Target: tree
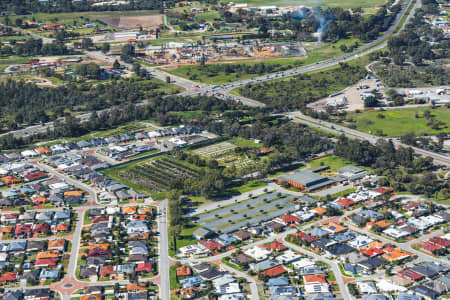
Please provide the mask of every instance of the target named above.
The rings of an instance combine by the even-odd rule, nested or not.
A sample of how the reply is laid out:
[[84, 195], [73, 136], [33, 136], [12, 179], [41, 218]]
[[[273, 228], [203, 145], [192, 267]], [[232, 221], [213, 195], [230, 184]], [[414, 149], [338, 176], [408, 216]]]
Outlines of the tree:
[[23, 23], [22, 19], [21, 18], [17, 18], [15, 21], [15, 25], [18, 27], [21, 27]]
[[81, 43], [81, 47], [84, 49], [89, 49], [95, 46], [94, 45], [94, 44], [91, 38], [83, 38]]
[[113, 64], [113, 68], [116, 69], [120, 69], [121, 67], [120, 63], [117, 61], [119, 60], [115, 60]]
[[369, 96], [364, 99], [364, 107], [376, 107], [378, 104], [378, 99], [377, 101], [376, 97], [372, 96]]
[[109, 52], [110, 50], [110, 44], [108, 43], [103, 43], [101, 49], [101, 51], [105, 54]]

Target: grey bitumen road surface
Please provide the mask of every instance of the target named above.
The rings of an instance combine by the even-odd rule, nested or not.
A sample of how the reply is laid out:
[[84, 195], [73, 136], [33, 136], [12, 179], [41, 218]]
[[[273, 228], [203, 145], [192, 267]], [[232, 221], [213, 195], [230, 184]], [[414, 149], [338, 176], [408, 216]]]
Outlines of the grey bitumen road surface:
[[167, 218], [167, 207], [168, 201], [167, 199], [160, 203], [159, 210], [158, 224], [159, 234], [159, 263], [160, 285], [160, 297], [163, 299], [170, 299], [170, 285], [169, 270], [168, 241]]
[[[366, 133], [362, 132], [332, 123], [312, 118], [303, 114], [300, 112], [290, 112], [286, 114], [288, 114], [293, 122], [302, 123], [312, 127], [318, 128], [332, 133], [337, 135], [344, 134], [349, 137], [368, 141], [373, 144], [382, 139], [387, 140], [389, 139], [385, 138], [379, 137]], [[400, 147], [411, 147], [416, 154], [432, 157], [436, 163], [443, 164], [450, 167], [450, 157], [447, 155], [437, 153], [429, 151], [401, 143], [395, 139], [391, 139], [395, 146]]]
[[[263, 106], [265, 105], [255, 100], [246, 98], [241, 96], [236, 96], [229, 93], [230, 90], [248, 84], [254, 84], [275, 79], [287, 77], [306, 72], [317, 70], [338, 64], [338, 63], [351, 60], [380, 49], [386, 45], [385, 39], [397, 28], [403, 16], [406, 12], [406, 8], [410, 4], [412, 0], [407, 0], [402, 10], [398, 15], [390, 29], [376, 40], [350, 53], [334, 58], [322, 61], [317, 63], [296, 68], [287, 71], [279, 72], [262, 76], [252, 79], [244, 80], [213, 87], [209, 85], [195, 82], [160, 71], [155, 68], [144, 67], [149, 71], [157, 78], [165, 81], [166, 77], [170, 76], [174, 84], [184, 87], [187, 91], [180, 95], [216, 94], [220, 92], [219, 98], [226, 100], [239, 101], [250, 106]], [[49, 122], [42, 125], [37, 125], [9, 132], [17, 137], [21, 137], [41, 133], [53, 128], [53, 122]], [[97, 59], [112, 62], [114, 59], [98, 51], [90, 52], [86, 54]], [[408, 16], [408, 20], [413, 15], [415, 11], [421, 4], [420, 0], [417, 0], [415, 7]], [[88, 120], [90, 114], [84, 114], [77, 117], [82, 121]], [[131, 70], [132, 65], [121, 62], [121, 63]], [[407, 22], [405, 22], [402, 27], [403, 28]]]

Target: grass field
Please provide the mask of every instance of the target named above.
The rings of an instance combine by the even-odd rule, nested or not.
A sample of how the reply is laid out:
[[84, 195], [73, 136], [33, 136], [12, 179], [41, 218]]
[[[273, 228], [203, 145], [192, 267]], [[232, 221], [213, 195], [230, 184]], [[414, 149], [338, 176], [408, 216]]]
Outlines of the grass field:
[[320, 173], [328, 173], [333, 172], [333, 173], [337, 172], [339, 168], [349, 165], [353, 165], [370, 171], [370, 168], [356, 165], [353, 163], [345, 160], [335, 155], [330, 155], [308, 162], [310, 165], [310, 169], [313, 169], [322, 166], [328, 166], [331, 168], [330, 169]]
[[[427, 108], [406, 108], [384, 111], [373, 111], [358, 113], [353, 113], [349, 115], [355, 120], [356, 129], [362, 131], [373, 134], [379, 133], [380, 130], [385, 135], [389, 137], [401, 136], [409, 133], [413, 133], [416, 135], [431, 134], [436, 134], [440, 132], [450, 132], [450, 109], [445, 107], [440, 107], [435, 109]], [[446, 123], [438, 129], [434, 129], [427, 125], [428, 121], [423, 115], [425, 110], [429, 110], [436, 120]], [[379, 115], [385, 116], [381, 119]], [[415, 117], [417, 112], [418, 118]]]
[[233, 3], [246, 3], [250, 6], [265, 6], [274, 5], [282, 7], [285, 6], [294, 6], [303, 5], [315, 7], [318, 6], [331, 7], [354, 8], [359, 8], [357, 7], [366, 8], [370, 8], [382, 5], [387, 1], [383, 0], [362, 0], [358, 1], [354, 0], [324, 0], [320, 1], [314, 0], [302, 0], [304, 1], [286, 0], [275, 1], [265, 0], [237, 0]]

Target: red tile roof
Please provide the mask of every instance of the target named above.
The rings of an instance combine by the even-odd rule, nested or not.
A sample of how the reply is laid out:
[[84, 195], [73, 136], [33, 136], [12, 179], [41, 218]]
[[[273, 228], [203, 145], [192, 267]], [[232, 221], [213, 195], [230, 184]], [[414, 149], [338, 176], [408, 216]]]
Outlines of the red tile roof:
[[445, 247], [443, 247], [439, 245], [433, 244], [429, 242], [427, 242], [423, 244], [421, 248], [430, 252], [432, 252], [443, 249]]
[[153, 268], [152, 263], [148, 262], [144, 262], [146, 263], [139, 263], [137, 266], [136, 271], [145, 272], [151, 272]]
[[0, 282], [12, 281], [16, 280], [17, 276], [17, 272], [11, 272], [3, 274], [0, 278]]
[[380, 255], [384, 253], [385, 252], [378, 248], [372, 248], [368, 249], [361, 251], [361, 253], [367, 256], [371, 257]]
[[326, 275], [324, 274], [316, 274], [314, 275], [305, 275], [303, 276], [304, 282], [305, 284], [312, 283], [326, 283]]
[[384, 187], [379, 187], [374, 189], [373, 190], [373, 191], [378, 192], [382, 194], [384, 194], [388, 192], [392, 192], [392, 189], [388, 188], [390, 189], [382, 188]]
[[89, 251], [87, 255], [88, 257], [103, 256], [112, 256], [112, 251], [110, 249], [104, 250], [99, 249], [101, 250], [93, 250]]
[[443, 247], [450, 247], [450, 240], [444, 239], [440, 237], [435, 236], [429, 240], [429, 242]]
[[15, 227], [15, 234], [19, 234], [32, 232], [31, 231], [31, 227], [33, 227], [29, 224], [20, 224]]
[[267, 245], [261, 245], [260, 247], [264, 249], [269, 249], [278, 251], [282, 251], [286, 249], [287, 249], [287, 247], [283, 245], [276, 241], [273, 241], [273, 242]]
[[218, 249], [222, 249], [224, 246], [221, 244], [212, 240], [208, 240], [206, 241], [201, 241], [200, 244], [204, 245], [208, 250], [212, 251]]
[[176, 270], [176, 273], [177, 277], [181, 277], [188, 276], [192, 274], [192, 272], [189, 266], [184, 265], [180, 267], [179, 266]]
[[294, 234], [294, 237], [299, 238], [297, 239], [303, 240], [309, 243], [313, 242], [313, 241], [317, 240], [317, 238], [307, 233], [303, 232], [298, 232]]
[[276, 219], [278, 219], [286, 224], [300, 223], [302, 220], [299, 218], [295, 216], [289, 214], [285, 214], [280, 216]]
[[114, 270], [114, 266], [101, 266], [99, 270], [99, 273], [101, 277], [105, 277], [110, 275], [112, 274], [116, 274], [116, 272]]
[[37, 259], [35, 263], [33, 264], [36, 266], [54, 266], [58, 263], [59, 259], [57, 258], [50, 258], [48, 259]]
[[335, 202], [343, 206], [344, 207], [348, 207], [354, 205], [356, 202], [350, 199], [346, 198], [343, 198], [338, 200]]
[[92, 219], [92, 223], [96, 223], [108, 221], [109, 219], [109, 217], [107, 216], [97, 216]]
[[48, 224], [36, 224], [33, 229], [32, 231], [36, 233], [44, 233], [48, 230], [50, 229], [50, 225]]
[[403, 277], [411, 279], [416, 281], [417, 280], [421, 280], [424, 276], [411, 270], [404, 270], [400, 272], [399, 271], [399, 275]]
[[269, 269], [261, 273], [263, 274], [270, 277], [274, 277], [278, 276], [287, 272], [287, 270], [282, 266], [276, 266], [276, 267]]
[[26, 175], [23, 177], [29, 181], [37, 180], [43, 178], [44, 178], [48, 175], [45, 173], [40, 171], [36, 171], [38, 172], [34, 172]]

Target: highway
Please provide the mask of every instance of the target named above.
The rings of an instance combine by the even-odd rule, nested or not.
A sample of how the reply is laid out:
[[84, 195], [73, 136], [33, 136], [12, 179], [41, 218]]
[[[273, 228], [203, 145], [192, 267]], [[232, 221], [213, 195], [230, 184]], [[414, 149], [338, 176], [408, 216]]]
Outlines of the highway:
[[[401, 10], [397, 15], [393, 23], [386, 32], [375, 40], [352, 52], [333, 58], [312, 64], [291, 69], [290, 70], [277, 72], [261, 76], [226, 84], [214, 86], [212, 90], [209, 86], [207, 89], [201, 88], [183, 93], [185, 95], [194, 95], [215, 92], [220, 94], [224, 94], [225, 97], [230, 96], [234, 99], [242, 98], [245, 101], [249, 99], [229, 94], [232, 89], [240, 87], [288, 77], [308, 72], [315, 71], [333, 66], [343, 62], [349, 61], [371, 53], [380, 49], [381, 49], [387, 45], [387, 39], [397, 28], [403, 16], [406, 14], [408, 6], [411, 4], [412, 0], [406, 0], [403, 5]], [[398, 32], [402, 30], [409, 20], [414, 14], [417, 8], [421, 7], [421, 0], [417, 0], [407, 19]]]
[[[302, 112], [291, 112], [287, 113], [287, 114], [293, 122], [300, 123], [316, 128], [327, 131], [331, 133], [339, 135], [342, 134], [351, 138], [369, 141], [370, 143], [375, 144], [379, 140], [390, 140], [386, 138], [379, 137], [342, 126], [332, 123], [312, 118], [301, 113]], [[447, 167], [450, 166], [450, 157], [446, 155], [433, 152], [422, 149], [401, 143], [398, 139], [390, 139], [396, 147], [409, 147], [413, 149], [415, 153], [420, 155], [432, 157], [436, 164], [446, 165]]]
[[[249, 106], [266, 106], [257, 100], [231, 94], [230, 91], [239, 87], [292, 76], [307, 72], [320, 70], [337, 64], [355, 59], [383, 48], [387, 43], [386, 39], [395, 31], [406, 12], [408, 7], [413, 0], [406, 0], [400, 12], [391, 26], [384, 34], [377, 39], [350, 53], [334, 58], [285, 71], [278, 72], [257, 77], [250, 79], [238, 81], [221, 85], [212, 86], [207, 84], [199, 83], [163, 72], [155, 67], [143, 67], [154, 76], [164, 82], [169, 75], [172, 83], [182, 87], [187, 91], [180, 94], [186, 96], [203, 95], [201, 94], [214, 95], [223, 100], [239, 102]], [[9, 131], [16, 137], [23, 137], [45, 132], [49, 129], [53, 129], [53, 122], [49, 122], [42, 125], [36, 125], [13, 131]], [[100, 51], [86, 51], [86, 55], [92, 58], [110, 63], [112, 64], [115, 58], [106, 55]], [[421, 0], [416, 0], [415, 5], [408, 16], [406, 21], [402, 26], [399, 31], [400, 32], [414, 14], [415, 10], [421, 6]], [[88, 120], [90, 113], [77, 116], [81, 122]], [[132, 65], [119, 60], [120, 63], [129, 69], [132, 69]]]
[[[221, 85], [213, 86], [194, 82], [184, 78], [166, 73], [154, 67], [143, 67], [157, 78], [164, 82], [169, 75], [173, 84], [183, 87], [186, 91], [179, 95], [190, 96], [205, 94], [213, 95], [227, 101], [237, 101], [249, 106], [264, 106], [264, 104], [255, 100], [231, 94], [230, 91], [235, 88], [244, 86], [287, 77], [307, 72], [314, 71], [333, 66], [342, 62], [349, 61], [383, 48], [387, 44], [386, 40], [397, 28], [408, 7], [413, 0], [407, 0], [402, 7], [402, 9], [389, 29], [381, 36], [376, 40], [350, 53], [310, 65], [300, 67], [285, 71], [269, 74], [254, 78]], [[293, 121], [301, 123], [327, 131], [336, 134], [344, 134], [350, 137], [365, 140], [374, 143], [381, 138], [345, 127], [310, 118], [301, 114], [300, 112], [292, 112], [288, 115], [294, 116]], [[436, 163], [450, 166], [450, 160], [448, 156], [436, 153], [407, 145], [403, 145], [397, 140], [393, 139], [394, 144], [399, 147], [412, 147], [416, 154], [432, 157]], [[22, 137], [45, 132], [49, 129], [53, 129], [53, 122], [49, 122], [42, 125], [36, 125], [10, 132], [16, 137]], [[106, 55], [99, 51], [88, 51], [87, 55], [95, 59], [101, 60], [112, 63], [114, 59]], [[400, 32], [404, 27], [417, 9], [421, 6], [421, 0], [417, 0], [407, 19], [398, 32]], [[87, 113], [77, 116], [82, 123], [89, 119], [90, 113]], [[121, 61], [120, 63], [131, 70], [131, 65]], [[142, 102], [135, 105], [143, 105], [147, 102]]]

